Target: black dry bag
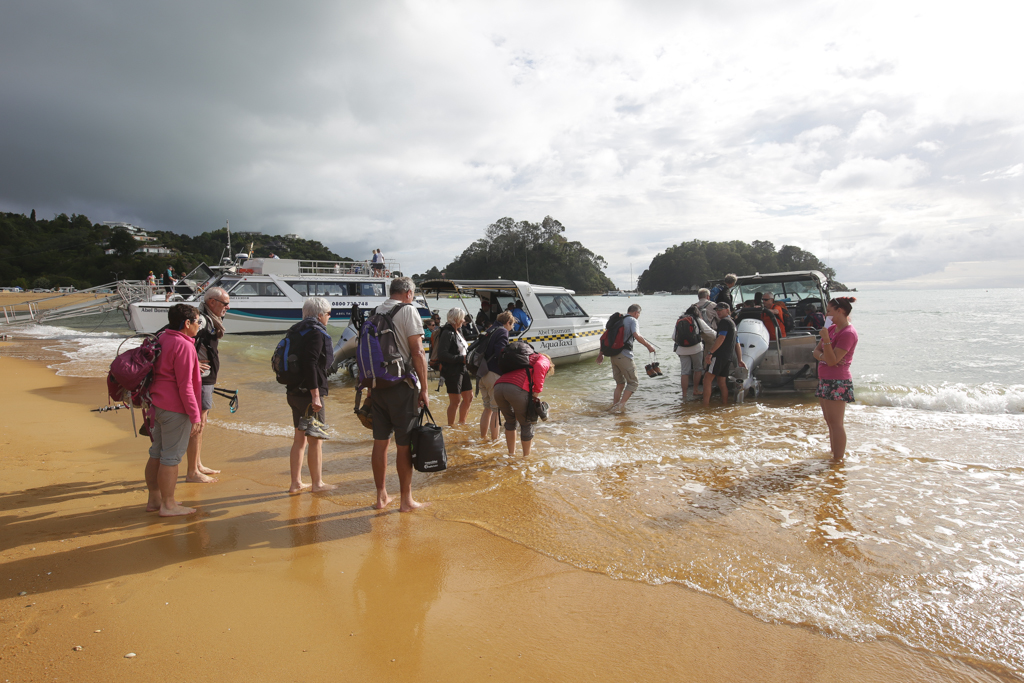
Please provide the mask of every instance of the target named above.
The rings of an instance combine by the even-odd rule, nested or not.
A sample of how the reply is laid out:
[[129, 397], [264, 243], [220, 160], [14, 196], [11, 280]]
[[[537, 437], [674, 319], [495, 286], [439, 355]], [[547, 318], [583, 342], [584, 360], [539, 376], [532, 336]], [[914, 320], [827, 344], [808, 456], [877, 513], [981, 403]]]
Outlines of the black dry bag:
[[[447, 466], [447, 456], [441, 427], [436, 424], [428, 408], [424, 407], [420, 412], [414, 427], [410, 431], [410, 447], [413, 466], [417, 471], [427, 473], [440, 472], [445, 470]], [[429, 422], [424, 424], [424, 416], [429, 417]]]

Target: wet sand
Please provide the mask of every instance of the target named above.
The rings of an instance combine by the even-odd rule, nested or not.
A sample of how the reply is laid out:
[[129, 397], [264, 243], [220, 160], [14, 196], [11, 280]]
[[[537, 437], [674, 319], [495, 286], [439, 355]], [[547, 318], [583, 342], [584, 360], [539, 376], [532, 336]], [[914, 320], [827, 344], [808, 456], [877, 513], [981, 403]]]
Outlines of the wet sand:
[[[162, 519], [146, 512], [143, 476], [148, 440], [133, 437], [129, 414], [88, 412], [107, 401], [102, 380], [58, 377], [42, 363], [0, 356], [0, 375], [4, 380], [0, 417], [0, 678], [12, 680], [149, 680], [169, 674], [183, 680], [322, 680], [356, 676], [388, 680], [737, 681], [950, 681], [1013, 680], [1007, 675], [886, 642], [857, 643], [797, 627], [766, 624], [721, 601], [675, 585], [651, 586], [573, 568], [468, 524], [440, 521], [427, 510], [411, 514], [373, 511], [368, 456], [365, 461], [366, 507], [345, 507], [316, 494], [286, 495], [288, 440], [268, 437], [262, 453], [224, 453], [224, 437], [213, 427], [206, 433], [204, 462], [225, 470], [217, 484], [178, 484], [177, 498], [201, 511], [191, 518]], [[270, 451], [280, 454], [280, 487], [272, 488], [245, 477], [246, 463]]]

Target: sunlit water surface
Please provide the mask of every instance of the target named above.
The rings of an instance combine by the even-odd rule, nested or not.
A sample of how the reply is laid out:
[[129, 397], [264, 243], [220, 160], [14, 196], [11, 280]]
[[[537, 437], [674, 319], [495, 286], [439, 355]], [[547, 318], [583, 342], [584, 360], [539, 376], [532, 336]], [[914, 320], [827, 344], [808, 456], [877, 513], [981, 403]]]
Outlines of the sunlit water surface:
[[[658, 356], [667, 376], [643, 379], [625, 415], [610, 415], [611, 369], [591, 362], [558, 368], [545, 390], [552, 417], [538, 428], [531, 459], [507, 458], [503, 445], [484, 443], [473, 425], [446, 431], [450, 468], [442, 475], [415, 475], [416, 492], [442, 518], [469, 522], [579, 567], [651, 583], [676, 582], [722, 598], [767, 621], [804, 625], [847, 638], [891, 637], [928, 650], [999, 665], [1024, 675], [1024, 480], [1024, 369], [1021, 289], [924, 292], [868, 292], [861, 294], [852, 319], [861, 337], [853, 366], [857, 400], [848, 410], [849, 453], [845, 465], [827, 465], [827, 434], [816, 400], [808, 395], [763, 397], [725, 408], [680, 401], [678, 365], [669, 340], [674, 318], [693, 297], [642, 297], [641, 333], [663, 348]], [[291, 425], [282, 390], [270, 374], [269, 358], [277, 337], [243, 336], [223, 342], [222, 386], [240, 389], [242, 408], [232, 415], [218, 402], [211, 424], [235, 434], [230, 440], [251, 478], [271, 486], [283, 486]], [[352, 416], [354, 388], [350, 380], [335, 379], [326, 405], [334, 439], [325, 444], [326, 477], [342, 485], [329, 499], [340, 506], [366, 506], [373, 492], [365, 470], [371, 435]], [[123, 337], [124, 327], [99, 318], [68, 328], [34, 328], [19, 333], [50, 338], [64, 359], [56, 365], [63, 375], [101, 376]], [[581, 297], [590, 314], [608, 314], [629, 304], [625, 299]], [[446, 397], [435, 394], [434, 415], [442, 419]], [[442, 311], [458, 301], [431, 301]]]

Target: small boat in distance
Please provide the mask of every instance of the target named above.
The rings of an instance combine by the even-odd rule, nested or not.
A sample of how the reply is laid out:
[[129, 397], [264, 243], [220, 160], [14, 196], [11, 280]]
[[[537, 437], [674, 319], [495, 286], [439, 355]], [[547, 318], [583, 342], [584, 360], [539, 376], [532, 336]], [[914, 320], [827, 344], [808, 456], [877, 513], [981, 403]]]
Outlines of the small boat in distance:
[[620, 290], [610, 290], [601, 296], [608, 297], [625, 297], [630, 295]]
[[667, 291], [657, 291], [652, 294], [655, 296], [667, 296], [671, 295], [671, 293]]

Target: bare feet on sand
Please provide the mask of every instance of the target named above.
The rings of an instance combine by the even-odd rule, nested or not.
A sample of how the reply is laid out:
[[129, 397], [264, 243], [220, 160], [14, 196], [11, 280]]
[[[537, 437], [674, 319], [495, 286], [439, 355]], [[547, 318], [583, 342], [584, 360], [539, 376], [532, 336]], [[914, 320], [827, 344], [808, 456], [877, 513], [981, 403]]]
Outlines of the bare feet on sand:
[[376, 501], [373, 505], [373, 509], [382, 510], [394, 499], [390, 496], [386, 494], [382, 498], [379, 494]]
[[162, 502], [162, 499], [159, 492], [150, 492], [146, 508], [146, 512], [156, 512], [160, 510]]
[[401, 513], [402, 512], [409, 512], [429, 505], [429, 503], [421, 503], [414, 500], [410, 497], [407, 501], [403, 501], [399, 509]]
[[312, 485], [300, 482], [298, 483], [293, 483], [289, 489], [289, 493], [293, 494], [301, 492], [303, 489], [310, 488]]
[[312, 486], [312, 492], [321, 492], [333, 490], [338, 486], [329, 484], [321, 482]]
[[191, 483], [212, 483], [219, 481], [216, 478], [209, 476], [201, 471], [199, 471], [194, 474], [187, 474], [185, 481]]
[[222, 471], [199, 465], [198, 469], [202, 474], [211, 475], [218, 474]]
[[196, 512], [196, 509], [183, 506], [176, 503], [172, 506], [161, 506], [158, 514], [162, 517], [184, 516], [192, 514]]

